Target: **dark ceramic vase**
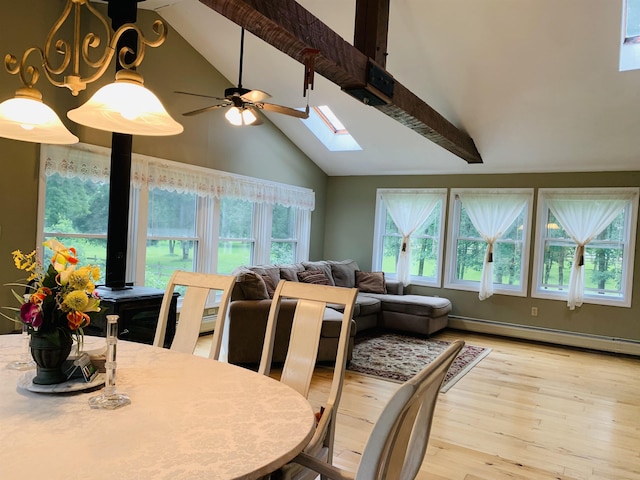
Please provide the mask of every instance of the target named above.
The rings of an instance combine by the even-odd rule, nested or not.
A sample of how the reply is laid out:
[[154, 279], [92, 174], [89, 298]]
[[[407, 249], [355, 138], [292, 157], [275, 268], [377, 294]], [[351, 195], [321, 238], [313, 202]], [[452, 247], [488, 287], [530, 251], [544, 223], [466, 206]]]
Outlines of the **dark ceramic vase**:
[[54, 343], [49, 337], [35, 334], [32, 334], [30, 341], [31, 354], [36, 364], [36, 375], [33, 379], [33, 384], [45, 385], [49, 385], [61, 383], [66, 381], [67, 377], [62, 370], [62, 366], [69, 355], [72, 347], [72, 339], [68, 336], [60, 336], [60, 344]]

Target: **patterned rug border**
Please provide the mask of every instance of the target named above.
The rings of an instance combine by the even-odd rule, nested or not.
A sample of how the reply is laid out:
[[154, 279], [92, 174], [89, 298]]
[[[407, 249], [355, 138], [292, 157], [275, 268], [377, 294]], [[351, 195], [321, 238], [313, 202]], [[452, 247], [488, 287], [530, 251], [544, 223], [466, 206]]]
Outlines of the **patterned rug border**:
[[[454, 361], [444, 381], [441, 389], [441, 393], [445, 393], [452, 387], [493, 350], [490, 348], [465, 344], [462, 351]], [[447, 341], [408, 335], [396, 332], [375, 332], [356, 339], [356, 348], [354, 348], [354, 359], [357, 352], [357, 345], [358, 345], [370, 339], [378, 340], [383, 336], [389, 336], [399, 338], [410, 344], [420, 344], [427, 342], [433, 345], [438, 345], [443, 350], [452, 343]], [[398, 383], [402, 383], [413, 376], [419, 369], [414, 374], [391, 371], [385, 371], [378, 368], [372, 368], [354, 364], [353, 359], [347, 367], [347, 370], [352, 373], [378, 378]], [[473, 355], [472, 359], [467, 361], [463, 358], [469, 356], [469, 354]], [[429, 362], [421, 364], [423, 368]]]

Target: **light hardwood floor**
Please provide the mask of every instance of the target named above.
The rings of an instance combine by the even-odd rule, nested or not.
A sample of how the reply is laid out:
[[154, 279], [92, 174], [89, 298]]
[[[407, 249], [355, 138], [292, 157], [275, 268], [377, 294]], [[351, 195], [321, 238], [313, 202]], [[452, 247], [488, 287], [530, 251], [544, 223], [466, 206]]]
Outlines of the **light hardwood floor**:
[[[456, 331], [446, 331], [433, 338], [448, 340], [462, 338], [469, 344], [493, 348], [492, 352], [445, 394], [440, 395], [426, 457], [418, 480], [484, 480], [521, 479], [640, 480], [640, 359], [592, 352]], [[347, 372], [337, 422], [334, 464], [355, 471], [366, 441], [383, 406], [399, 384]], [[314, 375], [310, 400], [314, 405], [318, 393], [330, 388], [327, 367], [319, 367]]]

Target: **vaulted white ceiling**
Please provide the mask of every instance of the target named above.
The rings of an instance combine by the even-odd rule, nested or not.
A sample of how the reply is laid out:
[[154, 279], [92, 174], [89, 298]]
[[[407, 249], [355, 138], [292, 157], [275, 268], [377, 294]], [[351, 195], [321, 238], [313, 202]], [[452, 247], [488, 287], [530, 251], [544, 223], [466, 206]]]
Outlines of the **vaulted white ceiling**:
[[[364, 150], [356, 152], [329, 152], [298, 119], [271, 113], [266, 116], [329, 175], [460, 174], [624, 170], [640, 170], [640, 71], [618, 72], [622, 0], [391, 0], [387, 69], [395, 78], [472, 137], [485, 163], [471, 165], [371, 107], [362, 104], [319, 75], [310, 96], [311, 105], [329, 104]], [[237, 84], [240, 27], [196, 0], [148, 0], [139, 6], [155, 10], [233, 84]], [[248, 32], [245, 42], [243, 86], [270, 92], [272, 103], [303, 108], [307, 100], [302, 96], [303, 66]], [[355, 0], [297, 0], [303, 6], [351, 43], [353, 39]], [[220, 95], [224, 92], [211, 91], [198, 93]], [[218, 110], [206, 115], [223, 115]]]

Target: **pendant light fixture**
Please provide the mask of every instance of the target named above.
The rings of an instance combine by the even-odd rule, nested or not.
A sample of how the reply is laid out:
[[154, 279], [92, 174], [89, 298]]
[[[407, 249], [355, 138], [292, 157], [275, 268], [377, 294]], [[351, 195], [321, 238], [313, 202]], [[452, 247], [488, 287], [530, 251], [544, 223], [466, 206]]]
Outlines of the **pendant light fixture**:
[[[11, 74], [18, 74], [24, 87], [17, 91], [15, 97], [0, 104], [0, 136], [20, 140], [39, 143], [77, 143], [78, 138], [69, 132], [55, 112], [42, 102], [42, 95], [34, 87], [39, 77], [39, 68], [26, 62], [32, 53], [38, 54], [47, 79], [56, 86], [69, 88], [74, 96], [103, 75], [115, 54], [122, 68], [116, 75], [116, 81], [98, 90], [87, 103], [76, 109], [71, 110], [67, 115], [73, 121], [93, 128], [133, 135], [173, 135], [183, 132], [183, 127], [170, 117], [156, 96], [143, 86], [142, 77], [135, 70], [143, 60], [146, 46], [156, 47], [165, 42], [167, 31], [166, 24], [161, 20], [156, 20], [152, 26], [157, 39], [148, 40], [134, 23], [126, 23], [113, 32], [104, 16], [93, 7], [89, 0], [67, 0], [64, 10], [47, 37], [44, 49], [33, 46], [24, 52], [20, 62], [11, 53], [5, 56], [5, 68]], [[100, 36], [92, 32], [81, 37], [80, 22], [82, 5], [99, 20], [105, 31], [106, 42], [102, 42]], [[134, 31], [137, 35], [137, 51], [125, 47], [117, 53], [117, 42], [126, 31]], [[60, 29], [74, 11], [74, 43], [58, 38]], [[79, 74], [81, 60], [92, 72], [85, 77]], [[97, 61], [89, 60], [98, 54], [89, 55], [101, 45], [105, 45]], [[52, 66], [51, 53], [56, 53], [57, 68]]]
[[80, 107], [67, 112], [67, 116], [74, 122], [97, 129], [121, 133], [137, 135], [159, 136], [179, 134], [184, 128], [169, 115], [156, 95], [143, 86], [143, 79], [137, 72], [127, 69], [116, 72], [116, 81], [99, 89], [85, 104]]
[[52, 109], [42, 102], [42, 95], [36, 88], [24, 87], [18, 90], [14, 98], [6, 100], [0, 104], [0, 136], [16, 140], [52, 144], [73, 144], [80, 140], [66, 128], [58, 116]]

